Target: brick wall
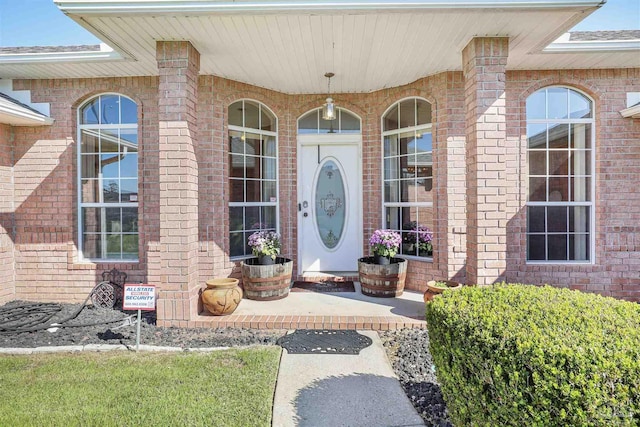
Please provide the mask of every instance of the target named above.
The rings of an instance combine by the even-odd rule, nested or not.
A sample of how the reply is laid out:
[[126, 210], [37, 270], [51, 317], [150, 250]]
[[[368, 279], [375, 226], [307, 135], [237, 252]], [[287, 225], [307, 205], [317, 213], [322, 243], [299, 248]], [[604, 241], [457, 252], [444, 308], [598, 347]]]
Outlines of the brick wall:
[[13, 239], [14, 217], [14, 205], [13, 194], [14, 190], [12, 168], [12, 159], [13, 129], [10, 125], [0, 124], [0, 304], [15, 299], [15, 294], [14, 243]]
[[[524, 171], [519, 178], [511, 174], [510, 190], [517, 196], [510, 200], [509, 207], [507, 280], [540, 284], [544, 283], [633, 300], [640, 301], [640, 159], [640, 119], [622, 118], [618, 112], [626, 107], [626, 93], [637, 91], [640, 86], [640, 69], [609, 70], [527, 71], [507, 72], [508, 146], [517, 148], [518, 162], [512, 164]], [[576, 89], [593, 98], [595, 109], [596, 143], [595, 152], [596, 160], [595, 229], [594, 233], [596, 248], [594, 265], [526, 265], [526, 206], [527, 193], [526, 126], [525, 103], [528, 96], [539, 89], [551, 85], [565, 85]]]

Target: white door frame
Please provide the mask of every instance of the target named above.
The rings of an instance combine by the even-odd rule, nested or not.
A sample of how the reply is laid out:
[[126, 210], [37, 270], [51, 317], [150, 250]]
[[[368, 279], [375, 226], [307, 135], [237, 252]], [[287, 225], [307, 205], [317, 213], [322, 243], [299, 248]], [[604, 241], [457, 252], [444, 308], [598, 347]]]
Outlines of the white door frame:
[[[356, 175], [360, 180], [360, 194], [354, 196], [359, 198], [359, 202], [356, 210], [358, 247], [359, 251], [353, 256], [362, 257], [363, 225], [363, 216], [362, 212], [363, 206], [362, 157], [362, 134], [352, 134], [337, 133], [333, 134], [297, 134], [297, 183], [301, 183], [302, 168], [301, 147], [308, 145], [321, 145], [326, 146], [337, 145], [356, 145], [358, 154]], [[296, 203], [297, 217], [297, 249], [298, 259], [301, 260], [302, 236], [301, 230], [302, 218], [302, 212], [298, 208], [298, 203], [302, 203], [303, 198], [301, 185], [297, 185], [297, 199]], [[298, 276], [303, 274], [302, 263], [298, 261]]]

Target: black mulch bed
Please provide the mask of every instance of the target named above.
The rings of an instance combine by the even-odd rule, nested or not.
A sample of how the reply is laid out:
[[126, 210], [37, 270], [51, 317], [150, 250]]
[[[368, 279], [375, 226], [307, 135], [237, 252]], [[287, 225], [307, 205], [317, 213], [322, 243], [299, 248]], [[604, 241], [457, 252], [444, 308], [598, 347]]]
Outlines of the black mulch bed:
[[[257, 345], [275, 345], [278, 338], [284, 335], [286, 331], [255, 330], [226, 328], [212, 329], [165, 328], [156, 326], [155, 312], [143, 312], [140, 343], [146, 345], [200, 348]], [[68, 328], [60, 328], [54, 333], [43, 330], [32, 332], [12, 333], [0, 332], [0, 347], [29, 348], [44, 346], [56, 346], [98, 344], [114, 344], [135, 345], [136, 335], [136, 325], [131, 325], [118, 328], [123, 322]], [[88, 304], [75, 319], [69, 321], [68, 324], [86, 324], [121, 319], [137, 313], [110, 309], [99, 309]], [[77, 310], [78, 305], [70, 304], [59, 304], [63, 308], [47, 324], [56, 323], [56, 321], [67, 317]], [[14, 301], [0, 307], [0, 310], [27, 303], [23, 301]], [[0, 319], [1, 325], [4, 319]]]

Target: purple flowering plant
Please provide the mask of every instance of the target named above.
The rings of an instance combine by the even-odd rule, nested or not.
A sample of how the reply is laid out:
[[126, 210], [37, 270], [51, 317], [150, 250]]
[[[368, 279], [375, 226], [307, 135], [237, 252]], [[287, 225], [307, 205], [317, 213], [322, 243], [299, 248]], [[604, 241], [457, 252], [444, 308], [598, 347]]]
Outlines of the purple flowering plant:
[[418, 236], [418, 248], [423, 251], [432, 252], [433, 248], [432, 246], [433, 234], [429, 228], [425, 226], [418, 225], [416, 228]]
[[386, 257], [394, 257], [397, 253], [402, 240], [399, 234], [391, 230], [383, 230], [379, 229], [374, 231], [369, 240], [370, 245], [374, 254]]
[[254, 233], [249, 236], [248, 243], [251, 246], [254, 256], [270, 256], [274, 261], [276, 257], [280, 252], [281, 245], [280, 240], [280, 235], [276, 232], [263, 230]]

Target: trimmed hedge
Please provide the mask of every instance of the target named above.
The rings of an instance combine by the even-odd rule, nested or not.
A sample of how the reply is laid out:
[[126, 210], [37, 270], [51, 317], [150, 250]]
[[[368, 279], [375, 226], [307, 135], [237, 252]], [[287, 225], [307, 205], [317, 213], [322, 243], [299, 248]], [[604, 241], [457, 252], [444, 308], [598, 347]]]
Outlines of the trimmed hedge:
[[447, 291], [427, 304], [426, 315], [430, 339], [430, 347], [445, 400], [453, 422], [457, 426], [640, 426], [640, 304], [564, 289], [523, 285], [502, 284], [489, 287], [467, 287], [457, 291]]

